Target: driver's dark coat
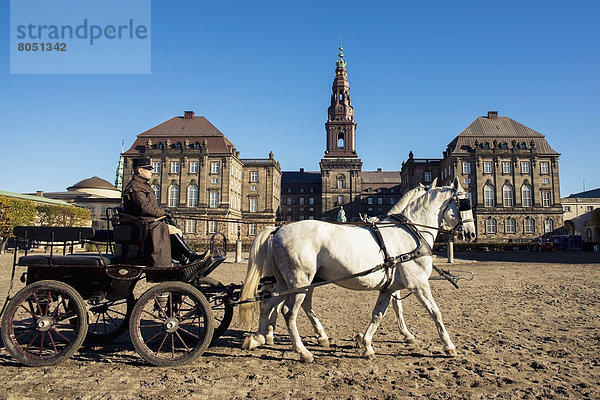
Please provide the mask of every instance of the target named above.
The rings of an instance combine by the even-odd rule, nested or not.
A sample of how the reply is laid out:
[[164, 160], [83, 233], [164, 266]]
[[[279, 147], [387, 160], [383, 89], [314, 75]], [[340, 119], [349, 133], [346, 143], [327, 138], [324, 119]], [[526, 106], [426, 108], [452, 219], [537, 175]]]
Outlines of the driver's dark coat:
[[147, 179], [136, 173], [123, 191], [123, 207], [125, 213], [138, 217], [148, 223], [150, 240], [152, 245], [152, 266], [171, 266], [171, 251], [168, 227], [164, 219], [160, 221], [154, 221], [154, 219], [165, 215], [164, 211], [157, 205], [157, 199]]

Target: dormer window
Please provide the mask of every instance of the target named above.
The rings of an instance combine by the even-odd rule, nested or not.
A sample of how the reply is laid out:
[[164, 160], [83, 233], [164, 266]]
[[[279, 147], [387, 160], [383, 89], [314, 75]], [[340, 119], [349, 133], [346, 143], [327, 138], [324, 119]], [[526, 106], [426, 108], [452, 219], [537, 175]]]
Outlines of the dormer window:
[[489, 142], [484, 142], [481, 144], [481, 148], [484, 149], [490, 149], [490, 145]]

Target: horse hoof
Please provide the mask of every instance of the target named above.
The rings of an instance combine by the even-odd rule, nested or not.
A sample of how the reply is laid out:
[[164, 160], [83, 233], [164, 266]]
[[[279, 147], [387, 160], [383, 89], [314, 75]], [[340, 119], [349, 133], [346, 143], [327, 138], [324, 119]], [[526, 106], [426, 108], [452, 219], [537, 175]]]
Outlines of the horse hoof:
[[265, 344], [270, 345], [274, 345], [274, 338], [272, 337], [267, 337], [265, 341]]
[[317, 339], [319, 343], [322, 347], [329, 348], [330, 346], [330, 344], [328, 338], [324, 338], [321, 337]]
[[247, 336], [244, 340], [242, 345], [242, 349], [245, 350], [250, 350], [250, 348], [251, 336]]
[[444, 350], [446, 354], [447, 355], [453, 357], [457, 356], [457, 352], [455, 348], [445, 348]]
[[406, 343], [410, 344], [414, 344], [416, 342], [416, 338], [413, 336], [409, 337], [406, 337], [405, 339]]
[[308, 354], [302, 354], [301, 357], [301, 361], [304, 363], [312, 363], [314, 360], [314, 356], [310, 353], [306, 353]]
[[248, 350], [252, 350], [258, 347], [263, 345], [265, 342], [264, 338], [260, 336], [256, 337], [255, 335], [251, 335], [246, 337], [242, 345], [242, 349]]
[[364, 352], [363, 355], [364, 358], [370, 360], [374, 360], [375, 358], [375, 353], [373, 352]]
[[358, 348], [363, 349], [364, 349], [364, 345], [363, 334], [359, 333], [355, 336], [355, 338], [356, 344]]

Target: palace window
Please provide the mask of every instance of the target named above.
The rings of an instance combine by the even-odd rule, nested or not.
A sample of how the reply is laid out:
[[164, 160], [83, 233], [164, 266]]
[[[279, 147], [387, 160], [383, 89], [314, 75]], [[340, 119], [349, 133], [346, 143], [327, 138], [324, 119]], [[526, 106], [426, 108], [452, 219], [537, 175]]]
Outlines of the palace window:
[[544, 221], [544, 233], [550, 233], [554, 231], [554, 223], [553, 219], [549, 218]]
[[210, 198], [209, 207], [214, 208], [218, 207], [219, 205], [219, 192], [215, 192], [217, 191], [213, 192], [210, 192]]
[[524, 220], [524, 233], [528, 234], [532, 234], [535, 233], [535, 222], [532, 218], [528, 217]]
[[258, 171], [251, 171], [249, 174], [250, 178], [250, 182], [258, 182]]
[[492, 172], [492, 162], [488, 161], [484, 161], [483, 164], [483, 173], [486, 174], [491, 174]]
[[255, 185], [251, 185], [250, 190], [253, 191], [257, 191], [257, 186]]
[[469, 162], [463, 162], [462, 167], [462, 173], [465, 174], [470, 174], [471, 172], [471, 163]]
[[171, 185], [169, 188], [168, 203], [169, 207], [178, 207], [179, 205], [179, 187], [176, 185]]
[[157, 174], [161, 172], [161, 162], [159, 161], [153, 161], [152, 164], [152, 172]]
[[179, 173], [180, 169], [180, 164], [178, 161], [174, 161], [170, 163], [170, 172], [173, 173]]
[[337, 190], [338, 189], [345, 189], [345, 177], [341, 175], [336, 178], [337, 185], [336, 183]]
[[188, 187], [187, 200], [187, 206], [190, 207], [197, 207], [198, 205], [198, 187], [195, 185], [191, 185]]
[[258, 199], [256, 198], [250, 198], [249, 201], [250, 201], [249, 206], [250, 207], [249, 211], [252, 212], [257, 212], [258, 210]]
[[485, 185], [487, 186], [484, 186], [484, 206], [487, 207], [494, 207], [494, 190], [493, 186], [489, 185]]
[[525, 161], [521, 162], [521, 173], [526, 174], [528, 174], [530, 171], [530, 165], [528, 161]]
[[532, 193], [531, 186], [530, 186], [526, 184], [524, 185], [523, 185], [521, 190], [522, 200], [522, 206], [525, 207], [532, 207]]
[[308, 203], [310, 205], [314, 205], [315, 203], [315, 198], [313, 197], [309, 197], [308, 200], [309, 200]]
[[251, 236], [255, 236], [257, 233], [257, 224], [255, 223], [250, 223], [248, 226], [248, 234]]
[[219, 182], [219, 178], [217, 177], [212, 177], [211, 180], [211, 184], [218, 184]]
[[305, 199], [304, 197], [300, 197], [299, 200], [299, 204], [301, 205], [305, 204]]
[[490, 217], [491, 218], [487, 218], [485, 222], [485, 229], [486, 233], [490, 234], [494, 234], [497, 232], [497, 228], [496, 221], [495, 219]]
[[540, 174], [549, 174], [549, 163], [547, 162], [540, 162]]
[[213, 174], [219, 174], [220, 172], [220, 162], [218, 161], [211, 161], [210, 164], [210, 173]]
[[505, 184], [502, 189], [503, 195], [503, 206], [506, 207], [513, 207], [513, 189], [511, 185]]
[[338, 196], [338, 204], [341, 205], [345, 204], [344, 200], [344, 196], [343, 195], [339, 195], [341, 196]]
[[544, 190], [546, 191], [542, 191], [542, 206], [545, 207], [550, 207], [551, 205], [551, 195], [550, 191]]
[[368, 197], [367, 199], [367, 203], [368, 205], [372, 205], [373, 203], [373, 199], [372, 197]]
[[195, 220], [186, 220], [185, 227], [185, 233], [191, 234], [196, 233], [197, 221]]
[[287, 205], [292, 205], [293, 201], [293, 198], [291, 197], [287, 197], [286, 202]]
[[194, 174], [198, 173], [198, 162], [196, 161], [191, 161], [189, 164], [189, 173]]
[[509, 161], [503, 161], [502, 164], [502, 173], [506, 174], [510, 174], [511, 172], [511, 162]]
[[208, 227], [207, 225], [208, 233], [211, 234], [216, 233], [217, 231], [218, 226], [217, 221], [208, 221]]
[[510, 218], [510, 217], [505, 220], [505, 233], [509, 234], [513, 234], [516, 233], [516, 221], [514, 218]]
[[424, 174], [424, 182], [427, 183], [431, 182], [432, 180], [432, 173], [428, 171], [425, 171]]

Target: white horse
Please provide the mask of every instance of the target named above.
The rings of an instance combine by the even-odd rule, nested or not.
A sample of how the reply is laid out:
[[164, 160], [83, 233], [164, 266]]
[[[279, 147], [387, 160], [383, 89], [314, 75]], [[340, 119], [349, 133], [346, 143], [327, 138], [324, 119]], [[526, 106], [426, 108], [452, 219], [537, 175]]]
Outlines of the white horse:
[[[255, 297], [259, 280], [263, 277], [274, 276], [274, 267], [273, 258], [269, 256], [271, 249], [271, 238], [278, 228], [274, 227], [267, 227], [256, 236], [250, 249], [247, 274], [240, 298], [244, 300]], [[278, 304], [264, 301], [260, 303], [261, 311], [261, 321], [268, 322], [268, 326], [259, 330], [265, 334], [254, 334], [244, 341], [243, 348], [250, 350], [265, 344], [274, 345], [274, 330], [276, 326], [277, 315], [285, 298], [280, 297]], [[329, 347], [329, 339], [312, 307], [313, 287], [306, 292], [302, 306], [316, 334], [319, 344], [325, 347]], [[420, 184], [415, 188], [409, 191], [390, 209], [386, 216], [399, 214], [413, 201], [424, 194], [428, 188]], [[400, 331], [406, 341], [410, 343], [415, 341], [414, 335], [409, 332], [403, 317], [403, 311], [400, 296], [400, 290], [392, 294], [392, 302]], [[247, 330], [250, 326], [254, 309], [253, 304], [245, 303], [240, 306], [240, 321]], [[366, 219], [370, 223], [376, 223], [382, 221], [377, 216]], [[437, 179], [429, 187], [435, 187]], [[258, 258], [262, 262], [255, 262]]]
[[[446, 226], [461, 231], [468, 240], [475, 239], [475, 227], [471, 209], [465, 206], [467, 196], [456, 178], [452, 186], [433, 188], [410, 204], [403, 213], [412, 224], [418, 224], [418, 230], [410, 231], [403, 226], [396, 225], [391, 219], [379, 228], [388, 253], [395, 262], [385, 264], [390, 268], [378, 269], [369, 274], [337, 282], [342, 287], [357, 290], [380, 290], [371, 321], [364, 335], [359, 336], [359, 342], [364, 350], [362, 355], [368, 358], [373, 357], [372, 338], [388, 307], [392, 294], [401, 289], [408, 289], [419, 299], [433, 318], [445, 351], [449, 355], [456, 355], [456, 349], [450, 339], [442, 320], [440, 311], [432, 297], [428, 280], [432, 270], [431, 248], [440, 226]], [[284, 226], [272, 238], [272, 250], [265, 253], [275, 260], [276, 292], [291, 290], [295, 292], [285, 296], [284, 315], [294, 350], [301, 354], [301, 361], [312, 362], [313, 356], [303, 345], [296, 324], [297, 314], [306, 296], [306, 290], [295, 290], [309, 285], [316, 278], [328, 280], [349, 276], [382, 265], [386, 260], [379, 243], [375, 238], [372, 230], [364, 227], [350, 227], [309, 220]], [[266, 333], [269, 323], [267, 315], [262, 315], [258, 334], [249, 337], [248, 341], [258, 340]], [[265, 299], [263, 310], [273, 310], [281, 300], [277, 298]]]

